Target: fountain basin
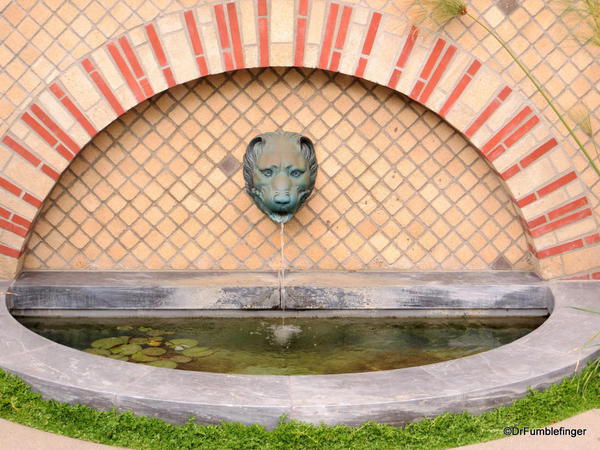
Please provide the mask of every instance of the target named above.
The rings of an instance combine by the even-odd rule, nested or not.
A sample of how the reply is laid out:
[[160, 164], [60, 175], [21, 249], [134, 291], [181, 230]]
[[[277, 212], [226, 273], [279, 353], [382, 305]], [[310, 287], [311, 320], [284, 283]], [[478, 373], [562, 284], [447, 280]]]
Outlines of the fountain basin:
[[[293, 287], [311, 286], [308, 292], [332, 292], [330, 299], [314, 295], [305, 308], [287, 312], [296, 315], [344, 314], [407, 315], [449, 314], [460, 315], [494, 314], [499, 315], [531, 315], [532, 310], [551, 314], [547, 321], [533, 332], [507, 345], [476, 355], [430, 365], [375, 372], [331, 375], [283, 376], [236, 375], [181, 371], [136, 365], [87, 354], [49, 341], [21, 326], [10, 314], [49, 314], [138, 316], [161, 313], [166, 315], [280, 314], [278, 301], [280, 297], [275, 274], [248, 275], [246, 284], [227, 284], [224, 279], [244, 274], [210, 275], [197, 275], [205, 281], [193, 281], [192, 274], [170, 274], [171, 283], [165, 288], [157, 274], [133, 275], [113, 273], [111, 282], [97, 274], [66, 273], [25, 274], [10, 287], [12, 294], [0, 303], [0, 367], [18, 375], [48, 398], [85, 404], [102, 409], [117, 408], [180, 423], [194, 415], [200, 423], [218, 423], [223, 420], [274, 426], [282, 415], [305, 422], [356, 425], [368, 420], [392, 424], [400, 424], [446, 412], [470, 411], [476, 413], [506, 404], [526, 394], [528, 387], [542, 388], [558, 381], [599, 353], [598, 347], [581, 347], [600, 327], [600, 316], [576, 310], [572, 306], [596, 309], [600, 295], [600, 282], [543, 282], [528, 273], [394, 274], [339, 274], [338, 282], [345, 276], [352, 280], [334, 287], [333, 276], [319, 274], [320, 280], [305, 273], [287, 277], [289, 300], [288, 307], [296, 305]], [[264, 287], [260, 302], [231, 293], [241, 289], [248, 293]], [[182, 295], [182, 290], [190, 292], [207, 288], [222, 294], [209, 301], [204, 294]], [[158, 288], [167, 290], [153, 296], [146, 296]], [[103, 298], [111, 300], [94, 304], [92, 300]], [[246, 298], [245, 303], [235, 303], [234, 298]], [[96, 288], [113, 295], [95, 294]], [[457, 295], [460, 290], [464, 295], [462, 303]], [[136, 312], [145, 301], [148, 307]], [[371, 280], [369, 285], [361, 284], [366, 278]]]

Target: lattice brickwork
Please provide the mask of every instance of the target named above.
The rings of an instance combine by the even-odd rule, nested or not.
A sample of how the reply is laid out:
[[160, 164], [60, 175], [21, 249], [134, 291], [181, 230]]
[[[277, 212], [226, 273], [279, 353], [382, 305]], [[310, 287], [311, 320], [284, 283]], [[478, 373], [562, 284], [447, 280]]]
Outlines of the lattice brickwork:
[[315, 141], [320, 165], [315, 194], [286, 228], [286, 258], [293, 269], [423, 269], [434, 270], [530, 268], [523, 229], [499, 180], [473, 147], [434, 113], [390, 90], [365, 81], [321, 71], [292, 69], [262, 69], [209, 77], [177, 87], [139, 105], [97, 136], [58, 181], [35, 226], [25, 262], [25, 269], [271, 269], [279, 267], [279, 229], [252, 204], [244, 191], [240, 165], [247, 143], [258, 133], [280, 129], [302, 132]]

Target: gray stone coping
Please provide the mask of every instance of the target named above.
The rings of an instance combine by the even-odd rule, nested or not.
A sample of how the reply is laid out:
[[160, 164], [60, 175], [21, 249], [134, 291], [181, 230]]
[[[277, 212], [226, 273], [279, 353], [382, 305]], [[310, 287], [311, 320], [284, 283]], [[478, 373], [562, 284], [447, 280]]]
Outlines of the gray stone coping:
[[437, 273], [383, 272], [292, 272], [285, 274], [285, 288], [280, 291], [276, 272], [173, 272], [45, 272], [23, 272], [12, 287], [11, 309], [20, 311], [45, 310], [150, 310], [154, 311], [179, 310], [278, 310], [284, 307], [288, 310], [407, 310], [455, 309], [460, 310], [491, 309], [531, 310], [551, 308], [552, 296], [549, 289], [536, 275], [529, 272], [441, 272]]
[[600, 327], [600, 315], [574, 310], [573, 306], [600, 310], [600, 282], [557, 282], [545, 284], [554, 295], [554, 309], [548, 320], [533, 332], [507, 345], [476, 355], [431, 365], [378, 372], [313, 376], [255, 376], [190, 372], [144, 366], [98, 357], [54, 343], [22, 327], [11, 315], [4, 300], [0, 302], [0, 367], [18, 375], [47, 398], [85, 404], [102, 409], [116, 408], [179, 423], [194, 415], [200, 423], [217, 423], [223, 420], [274, 426], [282, 414], [303, 422], [356, 425], [368, 420], [391, 424], [400, 424], [446, 412], [470, 411], [476, 413], [507, 404], [527, 393], [528, 387], [543, 388], [570, 374], [600, 353], [599, 347], [582, 346]]

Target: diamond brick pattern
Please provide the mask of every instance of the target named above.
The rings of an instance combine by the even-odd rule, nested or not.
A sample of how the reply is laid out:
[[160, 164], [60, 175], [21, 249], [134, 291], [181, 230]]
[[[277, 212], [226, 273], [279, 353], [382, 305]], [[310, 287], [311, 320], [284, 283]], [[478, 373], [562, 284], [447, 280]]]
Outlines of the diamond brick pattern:
[[212, 76], [171, 89], [144, 102], [112, 123], [87, 146], [62, 176], [46, 202], [33, 231], [25, 261], [27, 269], [149, 269], [266, 270], [279, 268], [279, 229], [256, 208], [243, 189], [241, 162], [248, 141], [259, 133], [281, 129], [302, 132], [315, 141], [321, 169], [313, 196], [285, 229], [285, 257], [290, 268], [346, 270], [393, 269], [451, 270], [501, 268], [531, 269], [523, 229], [498, 178], [470, 144], [438, 116], [389, 89], [346, 76], [317, 70], [268, 68]]

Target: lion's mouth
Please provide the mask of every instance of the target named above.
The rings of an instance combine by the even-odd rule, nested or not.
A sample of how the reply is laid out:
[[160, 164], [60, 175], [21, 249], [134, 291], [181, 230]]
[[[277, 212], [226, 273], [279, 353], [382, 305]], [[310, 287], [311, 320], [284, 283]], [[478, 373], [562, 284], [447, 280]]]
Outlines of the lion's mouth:
[[271, 219], [278, 223], [285, 223], [291, 219], [293, 215], [294, 214], [289, 212], [283, 211], [270, 211], [269, 215]]

